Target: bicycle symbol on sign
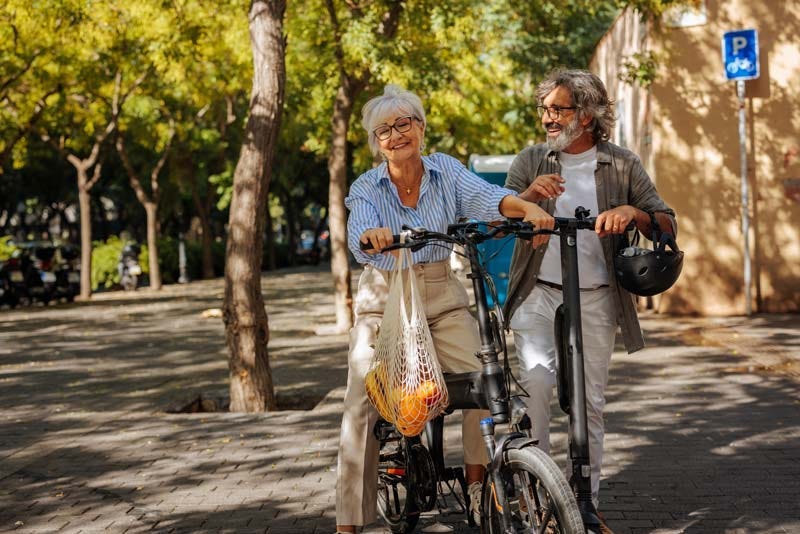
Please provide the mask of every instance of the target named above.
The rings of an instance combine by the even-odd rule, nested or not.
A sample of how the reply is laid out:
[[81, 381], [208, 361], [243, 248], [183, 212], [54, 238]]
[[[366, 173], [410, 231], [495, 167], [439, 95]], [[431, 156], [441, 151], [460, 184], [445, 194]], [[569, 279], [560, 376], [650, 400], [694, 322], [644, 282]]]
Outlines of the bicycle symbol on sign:
[[741, 58], [737, 57], [727, 64], [726, 68], [732, 75], [740, 71], [747, 72], [751, 71], [753, 68], [753, 62], [746, 58]]

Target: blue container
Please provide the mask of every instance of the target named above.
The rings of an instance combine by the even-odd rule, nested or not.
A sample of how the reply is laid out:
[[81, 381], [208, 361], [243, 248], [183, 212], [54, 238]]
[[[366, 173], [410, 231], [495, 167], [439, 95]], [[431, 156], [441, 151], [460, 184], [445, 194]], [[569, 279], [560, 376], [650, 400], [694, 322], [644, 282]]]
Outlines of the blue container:
[[[500, 306], [504, 304], [507, 295], [509, 272], [514, 243], [514, 236], [508, 236], [503, 238], [487, 241], [479, 246], [484, 262], [497, 290], [497, 296]], [[504, 186], [509, 167], [516, 156], [510, 155], [478, 155], [472, 154], [469, 160], [469, 169], [489, 182], [497, 185]], [[495, 305], [487, 289], [490, 307]]]

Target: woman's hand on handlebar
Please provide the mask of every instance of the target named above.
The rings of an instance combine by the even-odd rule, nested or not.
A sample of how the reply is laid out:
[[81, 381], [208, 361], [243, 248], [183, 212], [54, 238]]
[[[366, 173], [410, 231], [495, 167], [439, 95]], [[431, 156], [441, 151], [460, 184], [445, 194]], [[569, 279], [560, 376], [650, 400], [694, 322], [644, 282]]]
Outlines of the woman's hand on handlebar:
[[[532, 224], [536, 230], [553, 230], [555, 222], [553, 217], [536, 204], [528, 203], [525, 207], [525, 212], [523, 220]], [[538, 234], [532, 238], [532, 246], [535, 248], [548, 242], [551, 234]]]
[[[365, 231], [359, 238], [360, 242], [366, 244], [370, 244], [371, 248], [364, 249], [366, 253], [373, 254], [379, 253], [383, 248], [387, 247], [393, 243], [393, 237], [392, 230], [387, 227], [383, 227], [379, 228], [372, 228]], [[387, 254], [391, 253], [397, 257], [399, 253], [395, 249], [395, 251], [386, 252]]]
[[606, 211], [598, 215], [596, 219], [595, 230], [599, 237], [604, 237], [613, 234], [622, 234], [626, 232], [630, 223], [636, 222], [638, 210], [632, 206], [628, 205], [624, 205]]

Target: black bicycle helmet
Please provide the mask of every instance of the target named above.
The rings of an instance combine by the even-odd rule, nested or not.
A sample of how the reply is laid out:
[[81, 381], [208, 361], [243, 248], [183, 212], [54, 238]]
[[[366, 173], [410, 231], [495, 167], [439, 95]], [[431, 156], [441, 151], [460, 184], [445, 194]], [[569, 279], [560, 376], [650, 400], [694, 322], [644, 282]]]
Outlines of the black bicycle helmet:
[[625, 246], [616, 255], [614, 259], [614, 265], [617, 282], [627, 291], [640, 296], [652, 296], [663, 292], [672, 287], [681, 273], [684, 255], [679, 249], [672, 235], [661, 232], [654, 215], [650, 214], [653, 233], [654, 250], [637, 247], [638, 232], [633, 246]]

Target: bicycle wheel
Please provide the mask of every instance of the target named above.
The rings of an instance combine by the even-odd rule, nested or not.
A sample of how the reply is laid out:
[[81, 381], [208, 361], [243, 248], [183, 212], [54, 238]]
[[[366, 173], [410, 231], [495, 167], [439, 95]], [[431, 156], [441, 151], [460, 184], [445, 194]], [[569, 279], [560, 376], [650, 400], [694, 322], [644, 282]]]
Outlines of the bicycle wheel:
[[[414, 496], [413, 479], [407, 460], [407, 454], [403, 447], [404, 439], [392, 444], [382, 443], [379, 459], [377, 493], [377, 499], [378, 511], [385, 522], [394, 533], [409, 533], [413, 531], [419, 519], [419, 510]], [[391, 446], [391, 450], [383, 450]]]
[[[531, 447], [523, 449], [510, 449], [505, 452], [504, 461], [501, 471], [509, 508], [504, 512], [510, 515], [511, 526], [518, 532], [544, 533], [551, 534], [584, 534], [584, 529], [579, 508], [567, 481], [553, 460], [538, 448]], [[481, 532], [491, 534], [504, 532], [502, 513], [494, 495], [493, 484], [487, 482], [484, 486], [481, 507], [482, 515]]]

